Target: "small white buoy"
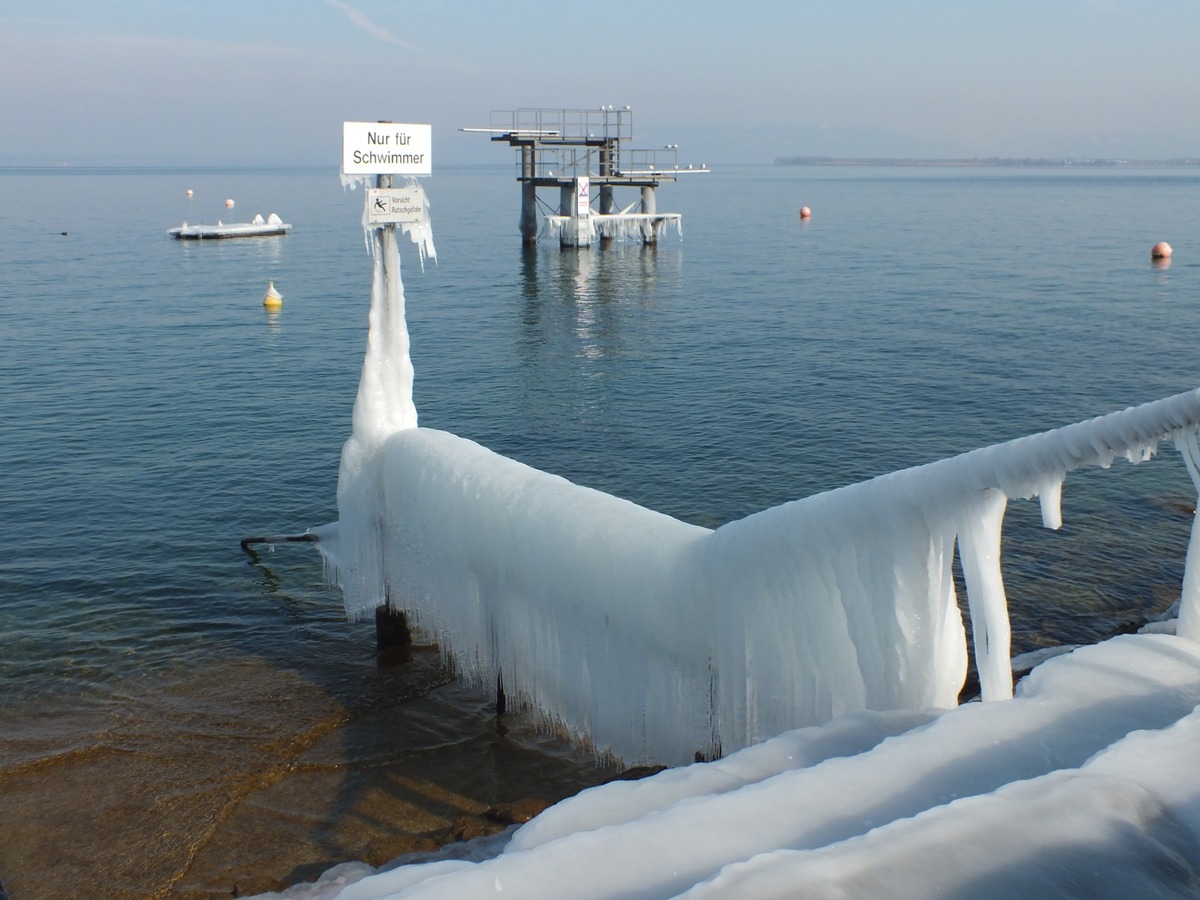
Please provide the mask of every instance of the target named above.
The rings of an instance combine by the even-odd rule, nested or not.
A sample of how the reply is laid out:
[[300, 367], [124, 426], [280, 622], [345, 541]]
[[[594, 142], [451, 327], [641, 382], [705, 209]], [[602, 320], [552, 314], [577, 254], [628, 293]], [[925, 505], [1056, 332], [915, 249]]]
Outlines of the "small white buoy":
[[272, 280], [269, 285], [263, 301], [263, 305], [268, 308], [278, 308], [282, 306], [282, 294], [276, 289]]
[[1169, 243], [1165, 242], [1157, 242], [1151, 249], [1151, 258], [1154, 260], [1163, 260], [1171, 258], [1173, 251]]
[[233, 199], [226, 199], [225, 204], [226, 208], [232, 208], [236, 205]]
[[191, 197], [193, 196], [193, 190], [189, 188], [186, 192], [186, 196], [190, 198]]
[[802, 206], [799, 212], [800, 219], [808, 219], [812, 217], [811, 209], [807, 206]]

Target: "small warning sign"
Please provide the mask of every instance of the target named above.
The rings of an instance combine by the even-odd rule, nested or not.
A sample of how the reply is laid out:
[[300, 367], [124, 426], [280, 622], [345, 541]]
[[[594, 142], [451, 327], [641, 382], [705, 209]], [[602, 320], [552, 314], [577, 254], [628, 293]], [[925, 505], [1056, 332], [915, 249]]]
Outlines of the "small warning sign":
[[590, 214], [590, 178], [585, 176], [576, 178], [577, 208], [577, 214], [581, 216], [585, 216]]
[[427, 221], [427, 209], [424, 191], [418, 188], [375, 188], [367, 190], [367, 218], [369, 226], [390, 223], [417, 224]]

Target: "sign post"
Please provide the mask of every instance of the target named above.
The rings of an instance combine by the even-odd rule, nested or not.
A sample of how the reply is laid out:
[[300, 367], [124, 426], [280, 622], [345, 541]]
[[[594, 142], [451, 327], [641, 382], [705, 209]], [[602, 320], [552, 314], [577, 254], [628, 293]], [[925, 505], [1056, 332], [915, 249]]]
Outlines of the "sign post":
[[[355, 431], [350, 441], [367, 440], [368, 428], [359, 436], [360, 405], [366, 396], [390, 396], [389, 407], [383, 418], [390, 427], [416, 427], [416, 412], [412, 402], [412, 376], [397, 237], [397, 226], [417, 244], [423, 270], [425, 253], [434, 254], [425, 190], [413, 179], [403, 189], [392, 184], [395, 176], [417, 177], [431, 175], [431, 125], [387, 122], [343, 122], [342, 174], [367, 184], [363, 222], [375, 262], [368, 348], [354, 413]], [[388, 603], [386, 596], [375, 609], [377, 644], [381, 649], [412, 642], [405, 612]], [[345, 454], [339, 476], [339, 511], [345, 519], [341, 497], [346, 468]], [[382, 360], [371, 358], [374, 353], [382, 354]]]

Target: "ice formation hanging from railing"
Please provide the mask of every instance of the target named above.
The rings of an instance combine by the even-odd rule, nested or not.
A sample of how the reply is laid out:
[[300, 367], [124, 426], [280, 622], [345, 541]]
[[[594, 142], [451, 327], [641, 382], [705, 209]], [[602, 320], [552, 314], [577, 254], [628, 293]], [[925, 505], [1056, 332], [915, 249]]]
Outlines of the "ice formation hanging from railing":
[[[576, 243], [591, 243], [600, 238], [622, 241], [632, 240], [655, 243], [670, 229], [682, 237], [682, 213], [617, 213], [613, 214], [593, 214], [579, 217], [556, 215], [545, 216], [545, 230], [547, 238], [572, 245]], [[582, 222], [586, 230], [585, 240], [580, 240], [576, 222]]]
[[[431, 225], [428, 215], [430, 204], [424, 188], [416, 178], [407, 178], [404, 188], [419, 197], [419, 203], [425, 210], [425, 215], [418, 220], [396, 223], [401, 233], [407, 234], [417, 249], [422, 271], [427, 257], [436, 261], [436, 249], [433, 242]], [[385, 228], [371, 223], [368, 211], [364, 206], [362, 221], [365, 243], [368, 251], [374, 258], [378, 244], [373, 238], [387, 233], [394, 236], [396, 228]], [[377, 176], [349, 175], [341, 173], [341, 181], [344, 189], [354, 190], [361, 186], [366, 190], [376, 183]], [[403, 290], [399, 273], [399, 261], [398, 253], [395, 257], [396, 263], [396, 281], [401, 292]]]
[[[1002, 520], [1008, 498], [1040, 497], [1044, 525], [1059, 527], [1062, 479], [1078, 467], [1150, 459], [1165, 438], [1180, 446], [1197, 482], [1199, 390], [787, 503], [712, 530], [688, 524], [505, 458], [461, 437], [416, 426], [411, 387], [395, 239], [378, 246], [367, 358], [338, 482], [339, 521], [319, 530], [319, 546], [343, 590], [348, 614], [363, 617], [386, 599], [413, 614], [467, 679], [491, 685], [501, 672], [506, 690], [551, 722], [628, 761], [686, 762], [698, 752], [732, 751], [776, 734], [857, 710], [954, 706], [967, 668], [965, 633], [951, 576], [955, 546], [962, 561], [984, 700], [1010, 697], [1009, 624], [999, 561]], [[1178, 629], [1185, 637], [1200, 640], [1200, 551], [1193, 528]]]

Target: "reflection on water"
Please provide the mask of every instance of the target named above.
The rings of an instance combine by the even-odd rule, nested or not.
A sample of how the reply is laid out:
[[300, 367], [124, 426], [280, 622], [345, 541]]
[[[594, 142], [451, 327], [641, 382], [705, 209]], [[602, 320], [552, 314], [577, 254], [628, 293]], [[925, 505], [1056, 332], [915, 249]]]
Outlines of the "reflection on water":
[[282, 329], [282, 310], [277, 308], [264, 307], [268, 332], [272, 339], [278, 339]]
[[544, 248], [522, 247], [522, 281], [521, 340], [522, 362], [534, 365], [543, 353], [557, 362], [564, 348], [577, 360], [580, 371], [590, 362], [619, 356], [627, 349], [627, 334], [638, 334], [638, 323], [629, 319], [657, 302], [662, 279], [674, 279], [676, 289], [680, 278], [683, 254], [679, 248], [661, 252], [657, 246], [615, 244], [599, 248], [546, 252]]
[[[278, 264], [285, 258], [285, 242], [294, 239], [287, 235], [201, 240], [175, 240], [184, 258], [192, 263], [210, 265], [215, 261], [220, 264], [254, 261], [269, 264]], [[188, 221], [192, 225], [203, 224], [198, 221]]]

